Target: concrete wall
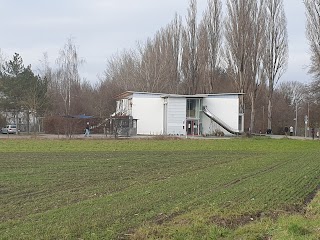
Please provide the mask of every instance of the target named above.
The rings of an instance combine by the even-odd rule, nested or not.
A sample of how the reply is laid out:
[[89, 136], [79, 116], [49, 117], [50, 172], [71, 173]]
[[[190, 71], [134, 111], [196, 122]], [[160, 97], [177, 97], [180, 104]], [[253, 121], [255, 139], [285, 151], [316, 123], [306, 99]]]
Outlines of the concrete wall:
[[159, 135], [163, 134], [163, 106], [164, 102], [160, 95], [144, 94], [134, 93], [132, 99], [132, 115], [134, 119], [138, 119], [137, 122], [137, 134], [155, 135]]
[[[210, 96], [203, 99], [203, 106], [207, 106], [208, 110], [215, 115], [224, 122], [234, 129], [239, 129], [239, 100], [238, 95], [224, 95], [222, 96]], [[227, 134], [231, 134], [225, 130], [213, 121], [202, 112], [202, 129], [204, 134], [210, 134], [216, 130], [220, 130]]]

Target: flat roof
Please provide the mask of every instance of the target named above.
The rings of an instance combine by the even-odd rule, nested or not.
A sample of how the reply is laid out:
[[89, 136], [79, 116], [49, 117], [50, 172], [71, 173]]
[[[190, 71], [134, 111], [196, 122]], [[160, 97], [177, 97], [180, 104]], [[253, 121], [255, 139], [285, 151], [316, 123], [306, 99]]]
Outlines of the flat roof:
[[181, 97], [188, 98], [203, 98], [212, 96], [216, 96], [235, 95], [243, 95], [246, 93], [228, 93], [204, 94], [187, 95], [175, 94], [157, 93], [145, 92], [127, 91], [126, 91], [114, 97], [116, 99], [120, 99], [127, 98], [132, 95], [135, 94], [139, 94], [144, 95], [142, 94], [149, 95], [157, 95], [163, 98], [171, 97], [175, 97], [177, 98]]

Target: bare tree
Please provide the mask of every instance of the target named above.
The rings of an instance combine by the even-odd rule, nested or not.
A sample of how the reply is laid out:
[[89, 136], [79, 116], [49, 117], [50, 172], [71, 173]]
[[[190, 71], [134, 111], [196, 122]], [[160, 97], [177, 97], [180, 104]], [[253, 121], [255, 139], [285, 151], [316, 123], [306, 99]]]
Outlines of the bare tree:
[[198, 51], [198, 38], [197, 15], [197, 4], [196, 0], [190, 0], [190, 5], [189, 5], [187, 21], [187, 25], [184, 29], [182, 35], [182, 70], [184, 78], [184, 81], [186, 85], [186, 93], [193, 94], [197, 93], [198, 83], [199, 60]]
[[[263, 1], [249, 0], [250, 1], [240, 0], [228, 0], [227, 5], [227, 14], [225, 36], [226, 40], [225, 51], [228, 70], [229, 73], [235, 80], [237, 91], [241, 93], [247, 93], [251, 106], [251, 114], [250, 129], [253, 130], [255, 112], [255, 102], [259, 88], [259, 87], [263, 80], [262, 67], [262, 61], [264, 42], [264, 36], [265, 26]], [[240, 102], [240, 111], [244, 113], [245, 109], [245, 103], [243, 97]]]
[[[320, 0], [304, 0], [306, 11], [307, 24], [306, 25], [306, 34], [309, 44], [311, 55], [310, 59], [311, 63], [309, 67], [309, 74], [313, 75], [313, 80], [310, 84], [309, 89], [309, 96], [312, 102], [317, 106], [320, 101], [320, 23]], [[313, 120], [314, 123], [317, 123], [318, 121]]]
[[[296, 81], [292, 81], [290, 82], [284, 82], [279, 86], [280, 90], [284, 96], [288, 99], [289, 103], [292, 108], [294, 112], [295, 130], [295, 135], [297, 135], [297, 131], [298, 127], [299, 126], [298, 121], [301, 117], [301, 114], [299, 114], [300, 109], [304, 102], [306, 101], [307, 97], [307, 89], [306, 85], [300, 82]], [[302, 114], [303, 117], [305, 115], [303, 114]]]
[[281, 77], [285, 71], [287, 67], [288, 59], [288, 38], [286, 24], [287, 26], [286, 19], [283, 4], [283, 0], [268, 0], [265, 2], [266, 6], [266, 44], [264, 62], [264, 66], [268, 83], [268, 115], [267, 128], [272, 130], [272, 103], [273, 93], [276, 85]]
[[[0, 90], [1, 92], [3, 87], [2, 84], [2, 78], [3, 72], [2, 74], [4, 64], [5, 62], [5, 58], [2, 51], [1, 50], [0, 48]], [[0, 103], [1, 105], [1, 101]]]
[[250, 130], [253, 132], [254, 128], [256, 109], [256, 101], [258, 93], [261, 89], [261, 84], [265, 82], [263, 60], [265, 44], [265, 20], [264, 1], [262, 0], [260, 1], [255, 1], [253, 4], [251, 19], [250, 24], [251, 22], [251, 36], [252, 34], [251, 42], [251, 46], [249, 43], [249, 62], [252, 63], [248, 66], [249, 68], [249, 74], [248, 78], [250, 82], [248, 95], [250, 99], [251, 104], [250, 123]]
[[[79, 104], [79, 101], [77, 101], [77, 97], [79, 100], [79, 94], [78, 94], [80, 86], [80, 77], [78, 68], [84, 61], [79, 58], [76, 46], [74, 44], [71, 37], [64, 46], [64, 48], [60, 50], [59, 56], [57, 60], [58, 67], [56, 75], [56, 86], [64, 104], [64, 113], [67, 117], [73, 114], [80, 114], [75, 112], [75, 106]], [[65, 129], [67, 136], [71, 137], [73, 130], [74, 125], [69, 120], [67, 125]]]
[[96, 102], [96, 116], [98, 116], [101, 118], [108, 118], [115, 110], [115, 106], [116, 102], [114, 101], [114, 97], [122, 92], [123, 92], [123, 90], [119, 88], [115, 82], [107, 81], [101, 81], [95, 86], [96, 93], [94, 98]]
[[[286, 82], [282, 82], [276, 86], [273, 97], [272, 101], [273, 111], [273, 119], [277, 119], [274, 122], [273, 120], [272, 129], [273, 134], [285, 134], [285, 127], [295, 126], [295, 121], [294, 123], [295, 115], [295, 108], [291, 103], [291, 101], [285, 93], [281, 87], [281, 83], [288, 83]], [[264, 107], [267, 102], [267, 95], [265, 100], [263, 105]], [[266, 107], [265, 116], [267, 122], [267, 109]], [[266, 87], [265, 94], [269, 93], [268, 92], [267, 89], [267, 85]], [[265, 128], [262, 129], [266, 129], [266, 126]]]
[[319, 42], [320, 36], [320, 1], [318, 0], [304, 0], [304, 2], [306, 9], [307, 24], [306, 27], [306, 34], [310, 45], [311, 55], [311, 64], [309, 69], [309, 73], [313, 75], [315, 79], [315, 80], [319, 81], [320, 73], [320, 40]]
[[144, 85], [148, 91], [152, 91], [174, 93], [178, 93], [180, 82], [180, 69], [181, 49], [180, 45], [181, 35], [181, 20], [176, 14], [174, 20], [168, 25], [158, 31], [153, 39], [149, 39], [145, 45], [139, 49], [141, 57], [140, 70], [141, 78], [144, 79]]
[[0, 50], [0, 72], [2, 72], [3, 66], [6, 60], [6, 58], [3, 53], [1, 49]]
[[181, 17], [180, 17], [176, 14], [174, 19], [168, 28], [169, 30], [169, 35], [170, 43], [172, 44], [169, 45], [171, 54], [171, 59], [169, 67], [170, 67], [172, 75], [172, 81], [171, 88], [172, 88], [170, 92], [175, 93], [179, 93], [179, 88], [181, 81], [181, 32], [182, 28]]
[[[248, 71], [247, 63], [248, 55], [249, 44], [251, 39], [251, 31], [248, 22], [248, 18], [251, 13], [251, 0], [248, 4], [247, 1], [239, 0], [228, 0], [227, 5], [227, 15], [225, 23], [225, 59], [227, 66], [228, 72], [235, 81], [236, 89], [239, 93], [246, 93], [249, 87], [249, 83], [247, 79]], [[244, 103], [244, 99], [241, 99], [240, 106], [240, 111], [244, 113], [245, 108]]]
[[161, 56], [161, 64], [164, 66], [161, 83], [160, 84], [161, 88], [160, 91], [164, 91], [170, 93], [179, 93], [181, 81], [180, 77], [181, 65], [181, 35], [182, 27], [181, 18], [176, 13], [172, 22], [158, 32], [155, 39], [155, 43]]
[[40, 61], [40, 65], [38, 69], [39, 74], [41, 78], [46, 79], [47, 79], [48, 83], [51, 83], [53, 74], [53, 70], [51, 66], [50, 67], [49, 57], [47, 52], [45, 52], [44, 54], [43, 52], [43, 57]]
[[164, 28], [160, 29], [153, 38], [148, 38], [145, 43], [137, 43], [138, 51], [126, 50], [119, 54], [113, 56], [108, 62], [107, 69], [105, 72], [105, 79], [114, 83], [124, 90], [132, 90], [141, 91], [177, 93], [179, 90], [180, 83], [181, 41], [181, 18], [176, 14], [174, 20]]
[[28, 72], [28, 86], [29, 84], [28, 90], [25, 94], [22, 102], [23, 106], [27, 109], [27, 131], [29, 134], [30, 130], [29, 128], [30, 124], [30, 113], [33, 121], [32, 126], [33, 124], [33, 131], [35, 134], [38, 128], [39, 130], [39, 121], [38, 117], [43, 115], [47, 108], [49, 103], [48, 99], [49, 100], [47, 92], [48, 90], [48, 81], [46, 78], [42, 78], [38, 76], [35, 76], [31, 70], [27, 68]]
[[114, 82], [117, 86], [117, 88], [124, 90], [122, 91], [133, 90], [137, 90], [141, 91], [143, 89], [140, 89], [142, 80], [137, 77], [138, 73], [139, 59], [134, 51], [125, 50], [120, 54], [115, 55], [110, 58], [107, 63], [107, 68], [104, 73], [105, 75], [105, 80], [109, 82]]
[[[219, 70], [221, 58], [222, 32], [222, 5], [221, 0], [208, 0], [206, 9], [204, 13], [203, 20], [201, 24], [201, 35], [200, 42], [204, 41], [200, 48], [202, 59], [200, 68], [201, 67], [207, 74], [204, 75], [204, 83], [205, 89], [201, 92], [207, 92], [212, 93], [215, 89], [215, 84], [217, 81], [219, 74]], [[201, 38], [204, 37], [204, 40]]]
[[60, 50], [60, 54], [57, 60], [58, 68], [57, 72], [59, 92], [64, 102], [65, 108], [65, 114], [68, 115], [72, 112], [71, 106], [72, 92], [72, 88], [75, 86], [80, 85], [80, 78], [78, 68], [83, 62], [78, 55], [77, 49], [73, 42], [71, 38], [69, 38], [63, 49]]
[[168, 59], [167, 49], [168, 50], [166, 42], [164, 39], [166, 35], [162, 32], [158, 32], [154, 39], [148, 39], [147, 43], [142, 47], [140, 48], [141, 60], [140, 65], [140, 69], [141, 79], [143, 79], [143, 84], [140, 85], [141, 89], [145, 91], [156, 92], [160, 92], [164, 91], [169, 84], [170, 83], [167, 74], [167, 64], [166, 60]]

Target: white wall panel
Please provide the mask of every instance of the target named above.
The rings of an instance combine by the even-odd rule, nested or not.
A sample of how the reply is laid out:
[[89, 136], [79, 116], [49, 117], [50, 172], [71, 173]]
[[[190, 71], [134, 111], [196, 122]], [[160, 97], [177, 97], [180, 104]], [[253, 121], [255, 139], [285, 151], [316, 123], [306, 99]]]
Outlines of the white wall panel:
[[[238, 95], [225, 95], [221, 96], [210, 96], [203, 99], [203, 106], [207, 106], [208, 110], [228, 125], [234, 129], [238, 129], [239, 127], [238, 123], [239, 119], [239, 100]], [[218, 129], [223, 131], [224, 133], [229, 134], [229, 133], [217, 124], [215, 123], [208, 117], [202, 113], [203, 133], [207, 134], [211, 134], [214, 130]]]
[[163, 134], [163, 99], [159, 95], [143, 94], [134, 94], [132, 100], [132, 115], [134, 119], [138, 119], [137, 124], [137, 134], [158, 135]]
[[168, 97], [167, 114], [167, 134], [181, 135], [185, 135], [184, 122], [186, 118], [186, 98], [178, 98], [170, 97], [169, 99]]

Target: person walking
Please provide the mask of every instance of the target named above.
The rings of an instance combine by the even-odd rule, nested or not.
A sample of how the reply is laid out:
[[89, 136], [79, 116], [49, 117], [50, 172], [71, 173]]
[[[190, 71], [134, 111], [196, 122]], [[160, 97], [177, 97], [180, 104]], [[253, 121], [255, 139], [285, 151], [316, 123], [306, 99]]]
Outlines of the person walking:
[[90, 124], [88, 121], [85, 129], [85, 135], [83, 136], [88, 137], [89, 137], [90, 133]]
[[290, 126], [289, 130], [290, 128], [290, 136], [293, 136], [293, 129], [294, 131], [293, 126]]
[[312, 139], [314, 140], [315, 136], [315, 129], [313, 127], [311, 130]]

